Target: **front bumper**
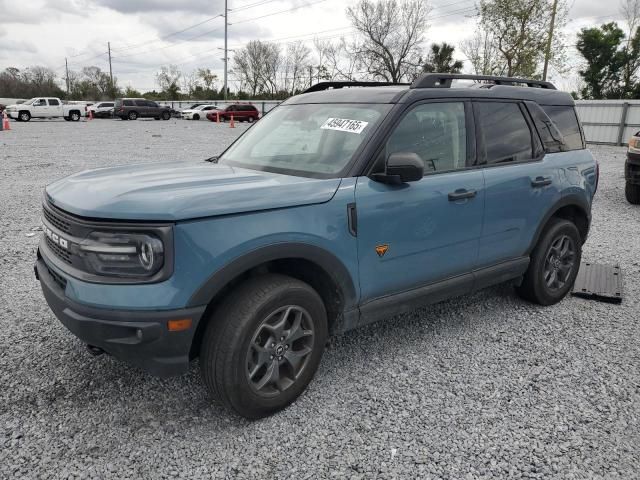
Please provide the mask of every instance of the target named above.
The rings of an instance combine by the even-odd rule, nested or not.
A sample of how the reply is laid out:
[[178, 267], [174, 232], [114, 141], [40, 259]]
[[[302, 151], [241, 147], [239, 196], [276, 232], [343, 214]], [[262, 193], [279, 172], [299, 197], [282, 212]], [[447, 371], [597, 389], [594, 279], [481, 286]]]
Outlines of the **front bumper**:
[[[154, 375], [166, 377], [187, 373], [189, 364], [192, 341], [199, 322], [205, 310], [205, 306], [185, 309], [165, 311], [134, 310], [128, 311], [97, 308], [79, 304], [66, 297], [64, 291], [64, 278], [50, 268], [38, 251], [38, 258], [35, 265], [35, 273], [40, 282], [46, 301], [58, 319], [75, 335], [85, 343], [99, 347], [116, 358], [141, 368]], [[171, 332], [167, 328], [168, 320], [192, 318], [192, 326], [187, 330]]]
[[640, 153], [627, 152], [627, 158], [625, 164], [625, 179], [627, 183], [636, 184], [640, 185]]

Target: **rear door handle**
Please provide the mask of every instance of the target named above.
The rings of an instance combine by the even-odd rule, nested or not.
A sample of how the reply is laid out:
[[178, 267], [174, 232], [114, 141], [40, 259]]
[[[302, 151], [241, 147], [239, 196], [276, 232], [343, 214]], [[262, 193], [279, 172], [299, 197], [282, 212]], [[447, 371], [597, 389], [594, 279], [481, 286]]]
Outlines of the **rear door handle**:
[[539, 176], [532, 180], [531, 182], [531, 186], [535, 188], [537, 188], [547, 186], [552, 184], [552, 180], [551, 177], [547, 177]]
[[453, 192], [449, 193], [448, 196], [449, 201], [456, 201], [475, 197], [477, 193], [476, 190], [469, 190], [462, 188], [463, 189], [458, 189]]

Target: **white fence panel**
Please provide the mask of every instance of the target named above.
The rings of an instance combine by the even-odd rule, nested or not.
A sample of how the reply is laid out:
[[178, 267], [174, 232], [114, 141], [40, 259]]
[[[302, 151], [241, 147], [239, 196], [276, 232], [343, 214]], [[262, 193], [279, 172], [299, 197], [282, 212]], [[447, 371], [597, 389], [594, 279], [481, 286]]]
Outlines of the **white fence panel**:
[[576, 109], [584, 129], [587, 143], [598, 143], [618, 145], [626, 144], [629, 138], [640, 129], [640, 100], [582, 100], [576, 102]]

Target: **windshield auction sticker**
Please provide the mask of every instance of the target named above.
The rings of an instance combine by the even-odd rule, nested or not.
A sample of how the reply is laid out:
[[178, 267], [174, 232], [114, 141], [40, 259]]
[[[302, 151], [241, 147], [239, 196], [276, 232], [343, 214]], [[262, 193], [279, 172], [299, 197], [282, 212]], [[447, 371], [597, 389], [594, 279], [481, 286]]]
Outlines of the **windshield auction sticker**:
[[320, 128], [323, 129], [328, 129], [359, 134], [365, 129], [369, 122], [367, 122], [356, 120], [337, 118], [328, 118], [325, 122]]

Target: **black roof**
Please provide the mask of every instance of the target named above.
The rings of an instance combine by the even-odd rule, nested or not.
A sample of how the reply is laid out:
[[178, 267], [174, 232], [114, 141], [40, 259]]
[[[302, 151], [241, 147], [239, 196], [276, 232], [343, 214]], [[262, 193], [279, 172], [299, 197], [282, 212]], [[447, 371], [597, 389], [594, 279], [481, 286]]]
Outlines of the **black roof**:
[[[411, 103], [420, 99], [471, 98], [530, 100], [542, 105], [574, 105], [574, 101], [570, 94], [556, 90], [552, 84], [541, 81], [503, 77], [489, 77], [466, 75], [436, 74], [426, 74], [418, 79], [411, 85], [391, 85], [377, 86], [372, 82], [324, 82], [310, 88], [308, 92], [289, 98], [284, 104], [325, 103]], [[451, 79], [457, 79], [489, 81], [491, 83], [476, 83], [470, 86], [452, 85]]]

